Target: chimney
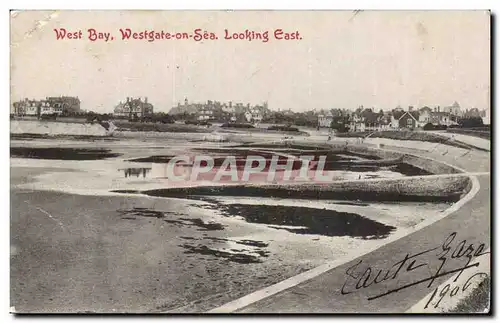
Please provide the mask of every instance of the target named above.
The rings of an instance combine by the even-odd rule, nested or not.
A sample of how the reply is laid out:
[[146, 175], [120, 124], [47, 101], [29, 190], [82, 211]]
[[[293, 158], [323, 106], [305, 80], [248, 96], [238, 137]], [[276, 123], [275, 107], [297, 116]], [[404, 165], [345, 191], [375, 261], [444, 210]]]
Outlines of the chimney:
[[413, 106], [409, 106], [408, 109], [409, 112], [413, 111]]
[[148, 99], [149, 98], [145, 97], [145, 103], [148, 103]]
[[126, 99], [127, 104], [129, 101], [130, 103], [130, 98], [128, 96]]
[[440, 112], [440, 106], [437, 107], [437, 112]]

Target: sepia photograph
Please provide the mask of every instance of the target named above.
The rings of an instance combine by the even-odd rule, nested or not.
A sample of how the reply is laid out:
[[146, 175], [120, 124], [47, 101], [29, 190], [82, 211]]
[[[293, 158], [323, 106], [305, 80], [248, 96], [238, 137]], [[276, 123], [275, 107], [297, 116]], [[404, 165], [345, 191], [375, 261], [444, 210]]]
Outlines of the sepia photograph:
[[10, 10], [10, 314], [278, 314], [491, 314], [491, 133], [491, 48], [492, 12], [485, 10], [25, 10]]

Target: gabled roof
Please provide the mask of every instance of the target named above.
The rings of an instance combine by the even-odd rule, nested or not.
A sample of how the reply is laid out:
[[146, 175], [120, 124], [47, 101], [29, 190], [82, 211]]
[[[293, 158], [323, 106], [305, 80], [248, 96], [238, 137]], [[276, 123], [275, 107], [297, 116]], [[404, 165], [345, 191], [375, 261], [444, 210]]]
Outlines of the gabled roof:
[[418, 122], [418, 113], [412, 112], [414, 111], [410, 112], [408, 111], [406, 112], [402, 115], [401, 116], [398, 120], [400, 120], [406, 115], [408, 115], [416, 121]]
[[394, 111], [393, 114], [394, 118], [398, 120], [406, 113], [403, 111]]

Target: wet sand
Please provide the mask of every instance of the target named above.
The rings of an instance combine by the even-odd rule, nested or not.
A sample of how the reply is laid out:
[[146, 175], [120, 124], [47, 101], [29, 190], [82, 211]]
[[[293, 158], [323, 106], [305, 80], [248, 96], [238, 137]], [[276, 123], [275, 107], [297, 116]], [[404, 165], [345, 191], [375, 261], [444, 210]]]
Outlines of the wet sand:
[[[231, 233], [224, 230], [221, 224], [217, 225], [201, 211], [191, 208], [188, 215], [177, 212], [190, 207], [178, 201], [153, 201], [143, 198], [116, 198], [79, 196], [49, 192], [29, 192], [13, 191], [11, 199], [13, 207], [11, 217], [11, 246], [15, 251], [11, 257], [11, 303], [16, 306], [16, 311], [28, 313], [46, 312], [151, 312], [164, 311], [188, 305], [183, 311], [203, 311], [310, 268], [313, 264], [284, 261], [281, 257], [267, 262], [237, 261], [224, 257], [188, 252], [185, 245], [189, 242], [211, 239], [218, 244], [225, 244], [224, 239], [235, 241], [243, 240], [232, 236], [242, 230], [252, 232], [245, 225], [232, 227]], [[123, 211], [135, 208], [151, 208], [162, 210], [163, 216], [143, 216], [123, 215]], [[241, 259], [249, 252], [239, 252]], [[208, 249], [212, 245], [202, 244]], [[260, 245], [272, 243], [268, 241]]]

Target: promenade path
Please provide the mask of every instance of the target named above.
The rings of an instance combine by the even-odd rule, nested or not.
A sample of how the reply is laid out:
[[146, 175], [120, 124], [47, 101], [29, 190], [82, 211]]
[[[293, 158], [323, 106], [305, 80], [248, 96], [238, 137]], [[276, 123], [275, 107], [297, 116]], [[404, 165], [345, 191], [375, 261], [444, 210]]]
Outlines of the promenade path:
[[[474, 149], [469, 151], [439, 144], [432, 149], [417, 151], [413, 148], [407, 148], [395, 141], [395, 146], [384, 145], [384, 149], [396, 150], [435, 159], [455, 166], [467, 172], [476, 173], [486, 173], [479, 176], [471, 176], [474, 184], [471, 190], [464, 199], [452, 208], [450, 214], [408, 235], [389, 243], [378, 249], [345, 262], [341, 259], [328, 270], [313, 270], [291, 278], [214, 309], [210, 312], [270, 313], [402, 313], [406, 311], [454, 274], [456, 270], [469, 265], [466, 249], [473, 250], [471, 255], [478, 254], [490, 247], [490, 153]], [[454, 272], [447, 275], [439, 275], [450, 271]], [[440, 276], [432, 280], [432, 276]], [[382, 273], [377, 277], [380, 269]], [[462, 274], [467, 275], [467, 270]]]
[[433, 133], [453, 139], [460, 142], [489, 151], [490, 151], [491, 141], [487, 139], [466, 135], [464, 134], [452, 133], [444, 131], [434, 131]]

